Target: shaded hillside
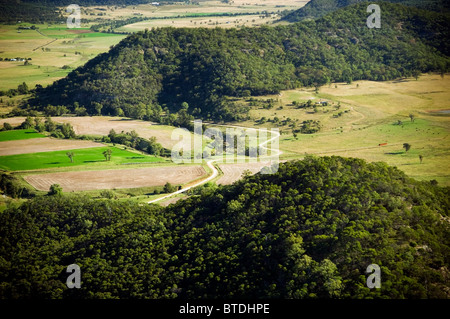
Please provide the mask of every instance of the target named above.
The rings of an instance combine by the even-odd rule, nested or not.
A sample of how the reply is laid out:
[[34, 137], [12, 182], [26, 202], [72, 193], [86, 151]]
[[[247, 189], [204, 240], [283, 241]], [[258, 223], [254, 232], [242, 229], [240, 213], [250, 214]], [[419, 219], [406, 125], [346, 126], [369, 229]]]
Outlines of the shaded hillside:
[[320, 86], [331, 81], [374, 80], [388, 80], [430, 71], [443, 72], [449, 70], [448, 26], [449, 20], [447, 16], [411, 8], [385, 3], [382, 29], [370, 29], [366, 27], [366, 5], [347, 7], [316, 21], [309, 21], [287, 26], [233, 29], [190, 29], [160, 28], [131, 35], [122, 41], [108, 52], [98, 56], [47, 88], [39, 89], [29, 103], [39, 110], [48, 105], [64, 105], [74, 110], [77, 103], [87, 109], [90, 114], [97, 114], [99, 108], [102, 114], [120, 115], [160, 121], [161, 108], [167, 107], [172, 111], [177, 111], [183, 102], [188, 102], [190, 112], [207, 119], [238, 120], [240, 114], [224, 96], [241, 96], [273, 94], [281, 90], [304, 86]]
[[379, 2], [388, 2], [405, 5], [438, 12], [450, 12], [450, 3], [445, 0], [382, 0], [384, 1], [376, 0], [311, 0], [303, 7], [286, 15], [281, 19], [290, 22], [296, 22], [308, 19], [316, 19], [326, 15], [341, 8], [363, 2], [367, 3], [366, 5]]
[[[414, 181], [398, 170], [381, 163], [369, 164], [362, 160], [336, 157], [308, 158], [304, 160], [282, 164], [277, 174], [249, 176], [231, 186], [203, 189], [189, 199], [164, 208], [154, 205], [141, 206], [135, 203], [110, 200], [95, 200], [85, 197], [55, 195], [33, 199], [17, 207], [12, 207], [0, 214], [0, 298], [245, 298], [449, 298], [450, 287], [449, 278], [450, 254], [449, 191], [429, 182]], [[81, 267], [82, 285], [80, 289], [66, 289], [66, 267], [74, 262]], [[374, 263], [381, 267], [381, 289], [366, 288], [366, 267]]]

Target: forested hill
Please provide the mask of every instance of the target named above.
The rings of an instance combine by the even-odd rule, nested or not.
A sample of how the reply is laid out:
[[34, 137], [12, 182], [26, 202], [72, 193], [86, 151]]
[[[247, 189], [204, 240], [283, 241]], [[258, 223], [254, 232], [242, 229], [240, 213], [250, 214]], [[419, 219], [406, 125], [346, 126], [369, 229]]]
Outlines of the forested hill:
[[[373, 3], [382, 2], [379, 0], [311, 0], [303, 7], [286, 15], [281, 19], [290, 22], [296, 22], [308, 19], [316, 19], [341, 8], [363, 2], [367, 5]], [[450, 2], [446, 0], [383, 0], [381, 1], [400, 4], [438, 12], [450, 12]]]
[[230, 120], [236, 119], [236, 111], [224, 96], [241, 96], [270, 94], [301, 86], [323, 85], [331, 81], [349, 81], [361, 79], [378, 80], [388, 80], [429, 71], [445, 72], [450, 69], [449, 28], [449, 17], [441, 14], [383, 2], [383, 24], [381, 29], [369, 29], [366, 25], [367, 13], [365, 4], [343, 8], [315, 21], [307, 21], [286, 26], [236, 29], [177, 28], [161, 28], [130, 35], [106, 53], [98, 56], [47, 88], [39, 90], [28, 103], [39, 110], [48, 105], [65, 105], [73, 110], [76, 104], [86, 107], [89, 113], [96, 114], [99, 108], [103, 114], [120, 115], [159, 121], [162, 106], [176, 111], [183, 102], [187, 102], [192, 110], [200, 110], [202, 118]]
[[[283, 163], [276, 174], [248, 176], [232, 185], [215, 188], [206, 187], [190, 198], [165, 208], [115, 200], [97, 200], [87, 197], [58, 195], [35, 198], [17, 207], [13, 206], [0, 214], [0, 298], [275, 298], [450, 298], [450, 241], [449, 190], [438, 187], [435, 183], [414, 181], [398, 170], [383, 163], [368, 164], [364, 160], [335, 157], [308, 157], [302, 161]], [[81, 289], [66, 288], [67, 266], [74, 263], [81, 267]], [[366, 268], [375, 263], [381, 268], [381, 289], [368, 289]]]

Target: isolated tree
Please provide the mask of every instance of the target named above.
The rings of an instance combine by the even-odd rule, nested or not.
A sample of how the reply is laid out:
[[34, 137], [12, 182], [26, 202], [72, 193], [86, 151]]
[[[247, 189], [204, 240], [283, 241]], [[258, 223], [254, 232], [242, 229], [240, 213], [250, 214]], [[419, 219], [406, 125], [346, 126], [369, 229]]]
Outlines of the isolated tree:
[[113, 192], [110, 190], [104, 190], [100, 192], [100, 196], [104, 198], [111, 199], [114, 197], [114, 192]]
[[64, 136], [64, 138], [68, 139], [73, 138], [77, 137], [76, 136], [75, 132], [72, 126], [68, 123], [63, 123], [61, 127], [61, 131]]
[[17, 92], [18, 90], [19, 94], [27, 94], [29, 91], [27, 84], [24, 81], [23, 83], [18, 85]]
[[181, 109], [183, 109], [188, 110], [189, 106], [187, 102], [183, 102], [181, 105]]
[[411, 147], [412, 146], [408, 143], [405, 143], [404, 142], [403, 147], [407, 153], [410, 149]]
[[168, 182], [164, 185], [164, 187], [163, 191], [166, 193], [171, 193], [176, 191], [176, 190], [175, 186], [174, 186]]
[[61, 195], [62, 193], [62, 187], [58, 184], [52, 184], [50, 187], [48, 194], [49, 195], [53, 196], [54, 195]]
[[57, 129], [55, 128], [57, 127], [56, 123], [52, 121], [51, 117], [47, 116], [45, 122], [45, 130], [49, 132], [52, 132]]
[[72, 164], [73, 162], [74, 152], [67, 152], [66, 154], [69, 158]]
[[5, 122], [4, 124], [3, 122], [3, 130], [8, 131], [8, 130], [12, 130], [13, 128], [10, 123]]
[[415, 115], [411, 113], [410, 112], [409, 116], [411, 120], [411, 122], [414, 122], [415, 118]]
[[34, 121], [32, 117], [28, 116], [27, 116], [25, 120], [21, 125], [21, 128], [25, 129], [29, 129], [33, 127], [34, 127]]
[[421, 155], [419, 155], [419, 159], [421, 164], [422, 164], [423, 158], [423, 156]]
[[35, 120], [35, 124], [34, 128], [39, 132], [43, 132], [45, 130], [45, 126], [42, 122], [41, 118], [39, 117], [35, 117], [34, 122]]
[[106, 150], [102, 153], [104, 156], [106, 160], [106, 161], [110, 161], [111, 157], [112, 151], [111, 149], [108, 149]]

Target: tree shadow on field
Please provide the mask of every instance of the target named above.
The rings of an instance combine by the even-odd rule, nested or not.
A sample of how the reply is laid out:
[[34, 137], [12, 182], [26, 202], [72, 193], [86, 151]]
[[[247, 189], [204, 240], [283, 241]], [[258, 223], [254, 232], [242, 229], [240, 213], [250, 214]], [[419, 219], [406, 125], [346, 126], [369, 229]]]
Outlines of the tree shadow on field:
[[400, 151], [396, 152], [388, 152], [384, 154], [386, 155], [397, 155], [404, 154], [404, 152], [403, 151]]

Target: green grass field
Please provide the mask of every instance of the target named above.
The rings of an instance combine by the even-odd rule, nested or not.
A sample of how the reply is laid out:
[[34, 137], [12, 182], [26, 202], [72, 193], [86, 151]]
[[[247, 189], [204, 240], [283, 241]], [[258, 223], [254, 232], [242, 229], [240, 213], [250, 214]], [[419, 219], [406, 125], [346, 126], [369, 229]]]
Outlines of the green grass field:
[[[66, 27], [43, 24], [36, 24], [37, 30], [17, 30], [18, 25], [0, 25], [0, 57], [4, 59], [18, 58], [30, 58], [28, 66], [20, 61], [0, 61], [0, 90], [5, 90], [15, 88], [22, 82], [26, 82], [29, 88], [33, 88], [37, 84], [45, 86], [65, 76], [75, 68], [82, 65], [99, 54], [108, 51], [111, 46], [117, 44], [126, 35], [88, 32], [87, 28], [77, 29], [67, 29]], [[65, 64], [71, 68], [62, 69]], [[22, 23], [21, 25], [30, 26], [31, 24]]]
[[44, 135], [39, 133], [32, 129], [24, 129], [22, 130], [16, 130], [4, 131], [0, 132], [0, 142], [7, 141], [19, 140], [37, 138], [42, 138], [46, 136]]
[[[450, 185], [450, 116], [441, 110], [449, 110], [450, 93], [448, 89], [450, 85], [450, 75], [441, 76], [434, 74], [424, 74], [418, 80], [410, 79], [382, 82], [360, 81], [349, 84], [340, 83], [322, 86], [317, 93], [311, 88], [284, 91], [279, 95], [257, 97], [261, 100], [272, 98], [276, 105], [271, 109], [264, 109], [260, 107], [252, 107], [250, 114], [252, 120], [240, 124], [250, 127], [267, 128], [278, 127], [282, 133], [279, 145], [282, 152], [281, 160], [302, 159], [306, 154], [322, 156], [329, 156], [333, 155], [362, 158], [371, 162], [381, 161], [397, 167], [410, 176], [419, 180], [436, 180], [442, 185]], [[320, 132], [313, 134], [298, 134], [294, 137], [291, 126], [282, 124], [281, 121], [289, 118], [298, 128], [303, 120], [318, 120], [322, 125]], [[327, 101], [331, 104], [325, 107], [319, 106], [316, 113], [311, 108], [299, 109], [292, 105], [293, 101], [304, 102], [310, 99], [314, 102]], [[279, 118], [281, 122], [275, 123], [271, 122], [257, 123], [262, 116], [268, 119]], [[413, 146], [407, 153], [403, 148], [403, 143], [408, 143]], [[340, 111], [346, 111], [339, 117], [333, 116]], [[413, 114], [416, 118], [412, 122], [408, 114]], [[341, 106], [338, 111], [335, 107], [339, 102]], [[419, 155], [424, 157], [420, 163]], [[238, 102], [245, 104], [245, 99]], [[388, 145], [378, 146], [385, 143]]]
[[[154, 156], [139, 154], [115, 147], [106, 147], [80, 149], [70, 150], [74, 153], [73, 162], [71, 164], [69, 157], [65, 154], [69, 151], [60, 151], [25, 154], [2, 156], [0, 158], [0, 168], [13, 171], [44, 169], [48, 169], [60, 167], [70, 167], [83, 165], [105, 167], [119, 164], [134, 163], [153, 163], [163, 161], [163, 160]], [[111, 161], [106, 161], [102, 153], [108, 149], [112, 149]]]

